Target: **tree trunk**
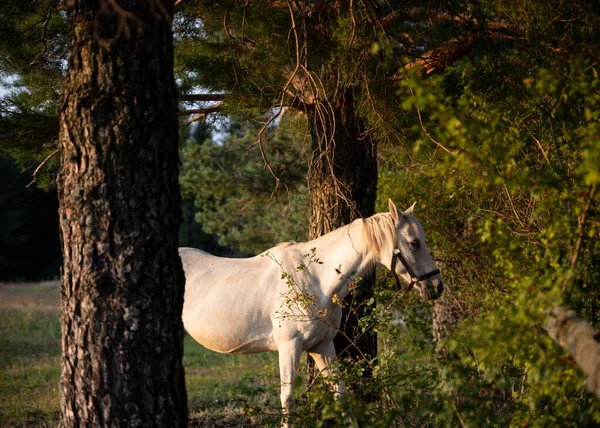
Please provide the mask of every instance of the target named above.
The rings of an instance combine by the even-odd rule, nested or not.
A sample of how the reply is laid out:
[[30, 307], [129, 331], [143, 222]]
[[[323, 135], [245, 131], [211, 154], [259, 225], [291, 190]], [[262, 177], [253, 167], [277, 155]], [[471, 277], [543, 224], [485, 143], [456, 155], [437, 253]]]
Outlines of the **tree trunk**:
[[586, 321], [579, 317], [574, 310], [570, 310], [557, 306], [550, 311], [547, 316], [545, 328], [549, 336], [553, 340], [570, 354], [587, 377], [587, 382], [586, 384], [588, 392], [595, 394], [600, 400], [600, 332], [592, 326]]
[[[377, 185], [377, 149], [375, 141], [363, 134], [364, 125], [355, 115], [352, 90], [346, 90], [340, 98], [333, 104], [330, 112], [319, 110], [314, 106], [308, 113], [313, 152], [308, 175], [308, 184], [310, 195], [310, 214], [309, 239], [313, 239], [347, 224], [359, 217], [367, 217], [374, 214]], [[360, 302], [367, 300], [372, 296], [373, 275], [369, 275], [361, 283], [354, 302], [348, 300], [343, 316], [341, 331], [333, 340], [339, 357], [362, 358], [365, 354], [375, 358], [377, 350], [375, 334], [360, 335], [357, 316], [360, 316]], [[359, 313], [349, 312], [350, 303], [359, 307]], [[318, 255], [323, 259], [327, 255]]]
[[65, 79], [60, 117], [61, 172], [58, 178], [60, 223], [64, 260], [61, 288], [62, 359], [61, 388], [61, 426], [125, 426], [130, 427], [185, 426], [187, 422], [187, 403], [182, 362], [184, 332], [181, 320], [184, 284], [183, 272], [177, 250], [178, 227], [181, 221], [178, 163], [177, 101], [173, 73], [173, 55], [171, 21], [173, 1], [131, 0], [108, 1], [75, 0], [67, 2], [72, 31], [68, 74]]

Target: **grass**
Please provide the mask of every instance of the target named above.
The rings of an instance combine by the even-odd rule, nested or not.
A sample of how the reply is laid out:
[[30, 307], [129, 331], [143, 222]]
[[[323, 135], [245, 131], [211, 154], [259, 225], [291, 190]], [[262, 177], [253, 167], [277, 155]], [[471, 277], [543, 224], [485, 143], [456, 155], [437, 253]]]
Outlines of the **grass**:
[[[56, 426], [59, 413], [59, 390], [61, 341], [59, 318], [59, 289], [58, 282], [33, 284], [0, 284], [0, 427]], [[207, 350], [186, 336], [184, 358], [191, 427], [230, 427], [276, 425], [279, 420], [279, 385], [277, 355], [273, 353], [249, 355], [222, 355]]]
[[12, 284], [0, 284], [0, 426], [24, 427], [29, 426], [54, 426], [58, 415], [59, 405], [58, 383], [60, 372], [60, 360], [61, 344], [59, 317], [59, 285], [55, 282], [28, 285]]
[[246, 355], [225, 355], [208, 351], [187, 336], [185, 340], [184, 364], [186, 371], [186, 380], [191, 426], [218, 426], [222, 427], [243, 426], [261, 426], [279, 421], [279, 381], [277, 355], [273, 353]]

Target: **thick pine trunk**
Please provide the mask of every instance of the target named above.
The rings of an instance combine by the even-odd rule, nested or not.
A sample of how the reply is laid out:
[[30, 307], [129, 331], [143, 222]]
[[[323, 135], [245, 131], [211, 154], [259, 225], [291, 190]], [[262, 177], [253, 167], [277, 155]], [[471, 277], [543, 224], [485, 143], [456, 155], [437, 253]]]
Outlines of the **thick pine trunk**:
[[61, 426], [125, 426], [129, 427], [186, 426], [187, 408], [183, 366], [183, 328], [181, 320], [183, 297], [183, 273], [177, 251], [178, 229], [181, 219], [178, 173], [178, 141], [176, 93], [173, 74], [172, 32], [169, 24], [173, 1], [131, 0], [107, 1], [76, 0], [67, 3], [72, 30], [72, 44], [60, 115], [61, 172], [58, 179], [60, 207], [59, 211], [64, 260], [61, 289], [62, 359], [61, 388]]
[[[313, 239], [347, 224], [356, 219], [374, 214], [377, 183], [377, 144], [367, 136], [363, 135], [364, 126], [355, 113], [353, 99], [351, 90], [347, 90], [332, 107], [331, 111], [318, 111], [315, 107], [308, 112], [313, 152], [308, 175], [308, 184], [310, 195], [310, 214], [309, 239]], [[357, 323], [357, 314], [360, 315], [360, 302], [372, 296], [373, 275], [369, 275], [360, 285], [354, 302], [347, 302], [359, 307], [359, 312], [349, 312], [349, 303], [344, 310], [341, 331], [333, 341], [340, 357], [360, 358], [365, 355], [376, 356], [377, 348], [375, 334], [360, 334]], [[319, 255], [321, 259], [328, 255]], [[353, 342], [359, 347], [354, 347]]]

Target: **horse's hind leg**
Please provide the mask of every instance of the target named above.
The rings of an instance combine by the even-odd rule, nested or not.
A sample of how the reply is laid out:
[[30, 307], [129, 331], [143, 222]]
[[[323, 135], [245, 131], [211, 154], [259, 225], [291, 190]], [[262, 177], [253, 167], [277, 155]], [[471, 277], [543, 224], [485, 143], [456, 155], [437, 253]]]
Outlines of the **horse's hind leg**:
[[[331, 364], [336, 358], [336, 354], [334, 345], [332, 341], [318, 345], [308, 350], [309, 355], [313, 358], [320, 372], [323, 376], [330, 384], [334, 394], [334, 399], [338, 399], [347, 393], [346, 387], [343, 381], [339, 377], [339, 373], [331, 368]], [[346, 426], [358, 427], [358, 424], [350, 412], [344, 412], [343, 414]], [[331, 380], [332, 374], [337, 376], [337, 382]]]
[[[313, 358], [319, 371], [323, 376], [331, 385], [335, 399], [338, 399], [340, 395], [345, 395], [347, 391], [344, 383], [339, 377], [339, 373], [332, 371], [331, 364], [336, 358], [336, 354], [334, 345], [332, 341], [329, 342], [320, 344], [308, 350], [309, 355]], [[337, 382], [331, 382], [330, 378], [332, 374], [338, 375]]]
[[280, 395], [283, 413], [282, 426], [286, 428], [290, 426], [289, 421], [289, 415], [293, 405], [293, 387], [299, 365], [300, 356], [302, 351], [300, 340], [294, 340], [279, 344], [278, 345], [281, 388], [281, 393]]

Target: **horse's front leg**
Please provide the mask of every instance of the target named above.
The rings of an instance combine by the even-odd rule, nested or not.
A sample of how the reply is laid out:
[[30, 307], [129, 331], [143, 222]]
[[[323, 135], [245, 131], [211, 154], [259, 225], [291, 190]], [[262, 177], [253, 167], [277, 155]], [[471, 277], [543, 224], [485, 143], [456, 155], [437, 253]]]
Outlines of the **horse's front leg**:
[[280, 395], [283, 413], [282, 426], [286, 428], [290, 427], [289, 416], [294, 403], [293, 396], [293, 387], [299, 365], [300, 356], [302, 351], [301, 341], [297, 339], [278, 344], [281, 390]]

